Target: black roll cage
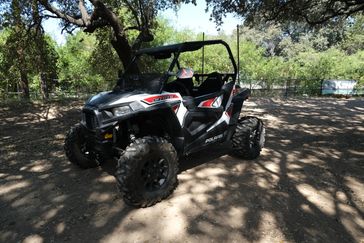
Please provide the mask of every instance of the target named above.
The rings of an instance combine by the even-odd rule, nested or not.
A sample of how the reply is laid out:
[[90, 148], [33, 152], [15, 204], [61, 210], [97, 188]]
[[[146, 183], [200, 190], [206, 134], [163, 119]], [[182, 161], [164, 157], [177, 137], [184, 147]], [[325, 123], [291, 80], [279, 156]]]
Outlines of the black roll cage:
[[[145, 54], [152, 56], [156, 58], [166, 56], [171, 56], [173, 53], [173, 59], [166, 74], [161, 78], [162, 86], [161, 84], [160, 92], [162, 92], [167, 79], [168, 73], [170, 73], [175, 65], [179, 66], [178, 59], [181, 53], [185, 52], [189, 52], [196, 51], [206, 46], [211, 45], [222, 44], [226, 49], [233, 67], [234, 73], [225, 73], [231, 76], [236, 81], [237, 73], [237, 66], [235, 61], [231, 50], [229, 46], [225, 41], [221, 40], [207, 40], [205, 41], [197, 41], [185, 42], [177, 44], [163, 46], [150, 48], [142, 49], [136, 52], [131, 63], [134, 63], [137, 58], [142, 55]], [[197, 77], [208, 76], [203, 74], [198, 74]], [[127, 69], [131, 68], [129, 66]]]

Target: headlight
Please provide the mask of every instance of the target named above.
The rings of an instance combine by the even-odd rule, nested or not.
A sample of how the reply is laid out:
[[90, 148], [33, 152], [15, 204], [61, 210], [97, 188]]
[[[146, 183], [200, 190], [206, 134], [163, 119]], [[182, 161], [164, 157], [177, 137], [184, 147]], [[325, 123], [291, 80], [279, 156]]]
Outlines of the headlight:
[[118, 107], [113, 109], [112, 111], [113, 111], [114, 116], [121, 116], [130, 112], [131, 112], [131, 108], [128, 106], [121, 106], [123, 107]]
[[144, 109], [146, 109], [137, 101], [133, 101], [135, 102], [130, 103], [130, 106], [133, 111], [138, 111]]

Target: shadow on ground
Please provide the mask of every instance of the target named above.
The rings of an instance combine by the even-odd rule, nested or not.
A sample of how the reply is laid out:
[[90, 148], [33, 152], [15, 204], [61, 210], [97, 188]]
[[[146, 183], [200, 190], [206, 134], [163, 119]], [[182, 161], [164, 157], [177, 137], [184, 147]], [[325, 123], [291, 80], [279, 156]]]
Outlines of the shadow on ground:
[[226, 155], [229, 145], [220, 145], [180, 160], [179, 187], [170, 198], [150, 208], [136, 210], [125, 205], [117, 192], [116, 184], [112, 173], [115, 166], [111, 161], [97, 169], [81, 170], [70, 165], [65, 158], [62, 147], [65, 131], [79, 119], [80, 102], [15, 105], [0, 106], [0, 242], [50, 242], [54, 241], [121, 242], [139, 241], [162, 242], [232, 241], [267, 242], [361, 242], [364, 237], [364, 100], [309, 99], [305, 100], [285, 100], [260, 99], [246, 102], [245, 114], [261, 116], [267, 125], [267, 144], [260, 157], [253, 161], [246, 161]]

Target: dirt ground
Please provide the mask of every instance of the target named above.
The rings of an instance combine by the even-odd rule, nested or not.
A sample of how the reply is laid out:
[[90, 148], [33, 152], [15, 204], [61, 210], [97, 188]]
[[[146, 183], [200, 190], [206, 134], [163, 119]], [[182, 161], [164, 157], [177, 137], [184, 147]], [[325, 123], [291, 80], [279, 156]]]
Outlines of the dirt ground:
[[346, 99], [308, 99], [300, 100], [254, 99], [246, 103], [245, 113], [263, 117], [267, 127], [266, 147], [259, 158], [253, 161], [245, 161], [226, 155], [230, 148], [226, 145], [221, 145], [180, 160], [179, 186], [170, 198], [152, 207], [144, 209], [134, 209], [124, 204], [117, 190], [113, 173], [116, 165], [111, 161], [96, 169], [82, 170], [69, 164], [63, 153], [64, 135], [71, 125], [79, 121], [82, 102], [65, 102], [61, 103], [17, 105], [0, 105], [0, 242], [223, 242], [364, 242], [364, 100]]

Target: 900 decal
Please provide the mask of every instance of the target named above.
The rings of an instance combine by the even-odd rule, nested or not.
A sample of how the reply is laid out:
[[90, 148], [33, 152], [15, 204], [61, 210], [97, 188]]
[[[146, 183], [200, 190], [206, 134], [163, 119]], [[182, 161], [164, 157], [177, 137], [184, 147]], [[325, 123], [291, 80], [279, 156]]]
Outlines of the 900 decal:
[[142, 100], [143, 102], [149, 104], [149, 105], [164, 101], [172, 99], [179, 99], [179, 96], [175, 94], [168, 94], [166, 95], [161, 95], [153, 96], [146, 98]]

